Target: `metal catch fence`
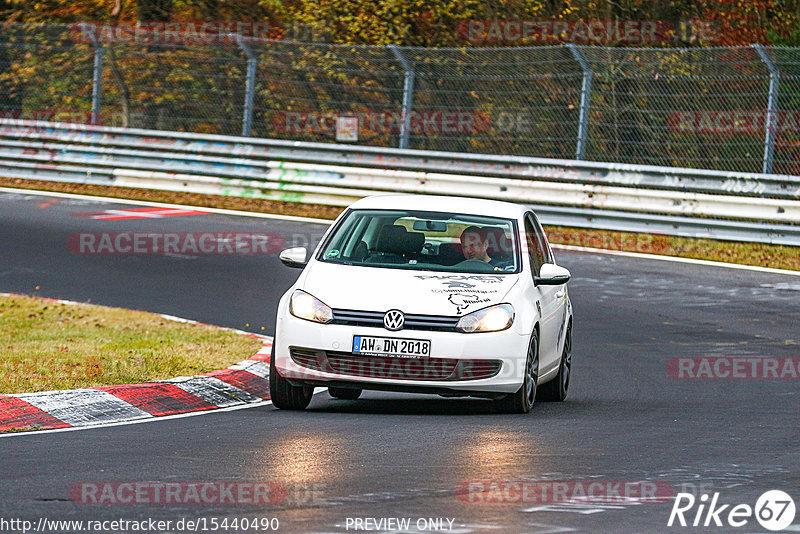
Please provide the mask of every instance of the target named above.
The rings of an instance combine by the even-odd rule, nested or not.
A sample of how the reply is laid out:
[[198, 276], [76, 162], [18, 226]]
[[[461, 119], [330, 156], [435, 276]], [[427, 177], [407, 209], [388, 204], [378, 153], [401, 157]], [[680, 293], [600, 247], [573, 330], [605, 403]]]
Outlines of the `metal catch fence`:
[[571, 45], [499, 48], [422, 48], [342, 45], [255, 40], [231, 34], [209, 42], [150, 42], [109, 40], [81, 25], [5, 25], [0, 30], [0, 113], [2, 117], [165, 130], [468, 153], [481, 153], [800, 175], [800, 49], [756, 46], [729, 48], [627, 48]]

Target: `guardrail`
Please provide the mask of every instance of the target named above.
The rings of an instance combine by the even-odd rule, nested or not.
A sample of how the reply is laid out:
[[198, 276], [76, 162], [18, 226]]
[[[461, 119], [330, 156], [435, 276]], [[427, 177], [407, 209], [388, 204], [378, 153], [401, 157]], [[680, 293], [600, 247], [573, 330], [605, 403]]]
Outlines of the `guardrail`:
[[722, 239], [800, 245], [800, 177], [520, 157], [406, 150], [94, 126], [0, 119], [0, 175], [9, 177], [169, 190], [344, 206], [361, 197], [380, 192], [399, 192], [472, 196], [517, 202], [534, 206], [545, 224], [551, 224]]

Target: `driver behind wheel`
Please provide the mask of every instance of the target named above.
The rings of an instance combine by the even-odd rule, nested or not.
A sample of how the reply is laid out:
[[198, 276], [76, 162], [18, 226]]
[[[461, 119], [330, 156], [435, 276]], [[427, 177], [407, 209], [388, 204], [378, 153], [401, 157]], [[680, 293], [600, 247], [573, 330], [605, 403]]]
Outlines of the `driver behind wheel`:
[[503, 240], [506, 239], [502, 231], [496, 232], [476, 226], [470, 226], [463, 231], [460, 237], [462, 252], [466, 260], [476, 260], [488, 263], [494, 267], [496, 271], [502, 271], [513, 264], [500, 258], [492, 258], [488, 252], [498, 253], [501, 249]]

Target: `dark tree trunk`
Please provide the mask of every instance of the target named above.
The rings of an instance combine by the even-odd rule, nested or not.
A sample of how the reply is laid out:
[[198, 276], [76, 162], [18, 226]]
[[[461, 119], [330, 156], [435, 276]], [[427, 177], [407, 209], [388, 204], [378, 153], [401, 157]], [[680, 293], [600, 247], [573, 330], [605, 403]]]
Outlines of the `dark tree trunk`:
[[[137, 6], [138, 20], [145, 23], [156, 22], [169, 22], [171, 19], [173, 4], [173, 0], [137, 0]], [[139, 127], [150, 128], [159, 128], [161, 122], [159, 118], [162, 114], [159, 108], [159, 104], [152, 102], [148, 100], [141, 102], [142, 116], [144, 124]], [[149, 52], [157, 54], [160, 49], [155, 46], [148, 49]]]
[[165, 22], [170, 21], [173, 4], [173, 0], [138, 0], [137, 4], [138, 20], [144, 22]]
[[[0, 111], [9, 112], [15, 112], [21, 109], [22, 104], [23, 88], [22, 84], [16, 84], [9, 80], [0, 81]], [[10, 71], [12, 64], [12, 59], [9, 48], [13, 39], [5, 32], [0, 29], [0, 75], [6, 74]], [[0, 0], [0, 20], [5, 20], [10, 9], [7, 0]]]

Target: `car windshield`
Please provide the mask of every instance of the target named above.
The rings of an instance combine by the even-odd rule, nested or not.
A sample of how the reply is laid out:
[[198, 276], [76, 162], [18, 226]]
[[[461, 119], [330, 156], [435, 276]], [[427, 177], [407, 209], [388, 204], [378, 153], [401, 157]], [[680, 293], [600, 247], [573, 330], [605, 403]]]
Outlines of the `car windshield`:
[[516, 222], [511, 219], [451, 213], [405, 210], [350, 210], [340, 222], [322, 247], [317, 259], [324, 262], [373, 267], [469, 273], [519, 273], [520, 260], [516, 240]]

